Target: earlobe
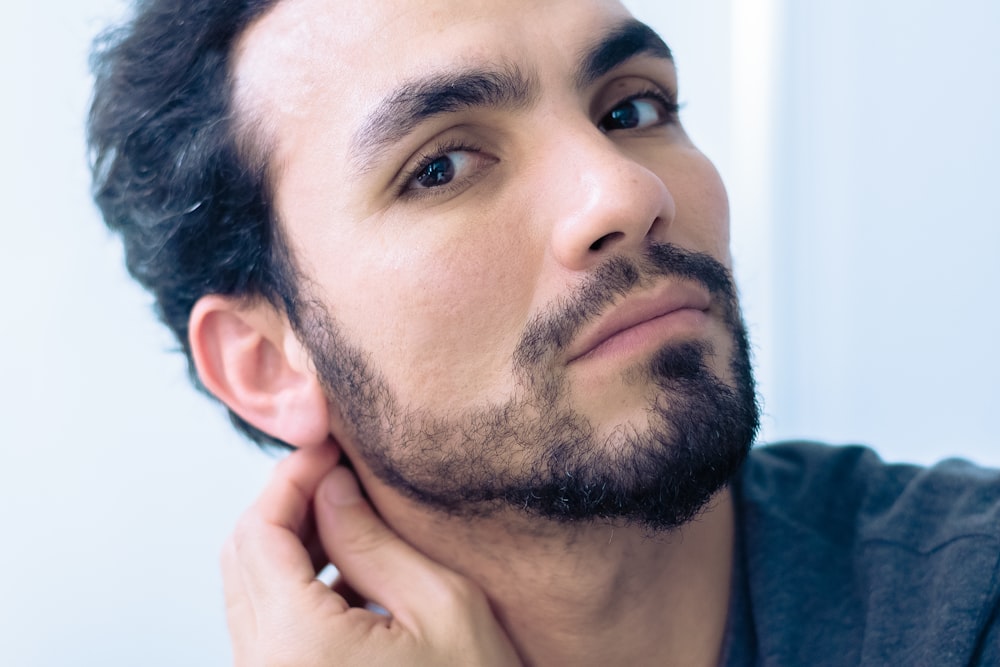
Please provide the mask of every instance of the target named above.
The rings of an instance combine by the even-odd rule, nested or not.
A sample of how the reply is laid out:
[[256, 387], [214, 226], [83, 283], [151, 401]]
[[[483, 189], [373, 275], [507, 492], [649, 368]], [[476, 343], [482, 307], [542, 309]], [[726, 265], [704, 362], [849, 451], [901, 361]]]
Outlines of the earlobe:
[[297, 447], [306, 447], [323, 443], [329, 438], [329, 408], [325, 394], [286, 318], [265, 301], [248, 302], [220, 295], [209, 295], [199, 299], [192, 311], [189, 322], [189, 339], [193, 358], [199, 377], [208, 390], [247, 422], [264, 432]]

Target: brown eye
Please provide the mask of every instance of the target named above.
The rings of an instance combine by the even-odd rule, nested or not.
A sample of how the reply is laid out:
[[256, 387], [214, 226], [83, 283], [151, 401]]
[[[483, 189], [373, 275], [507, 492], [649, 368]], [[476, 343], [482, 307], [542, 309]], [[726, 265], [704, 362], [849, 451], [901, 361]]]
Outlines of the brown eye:
[[403, 191], [413, 193], [424, 191], [442, 191], [472, 183], [487, 169], [498, 161], [495, 158], [479, 149], [468, 146], [460, 147], [450, 148], [439, 148], [421, 160], [408, 177]]
[[663, 124], [671, 121], [676, 113], [676, 105], [666, 103], [657, 96], [649, 95], [639, 95], [621, 102], [604, 116], [598, 123], [598, 127], [605, 132], [621, 130], [643, 129]]

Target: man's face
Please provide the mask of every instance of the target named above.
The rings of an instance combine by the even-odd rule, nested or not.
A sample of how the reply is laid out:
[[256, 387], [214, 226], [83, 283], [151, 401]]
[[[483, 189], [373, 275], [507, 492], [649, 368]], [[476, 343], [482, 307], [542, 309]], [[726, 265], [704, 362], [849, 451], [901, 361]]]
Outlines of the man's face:
[[[448, 511], [486, 511], [503, 503], [530, 506], [534, 497], [549, 493], [548, 505], [587, 504], [599, 490], [621, 506], [630, 486], [674, 494], [675, 479], [655, 481], [647, 466], [675, 468], [688, 479], [706, 468], [735, 470], [755, 430], [756, 415], [742, 329], [728, 277], [728, 209], [724, 189], [714, 168], [690, 142], [676, 119], [677, 76], [666, 47], [616, 3], [597, 0], [482, 0], [470, 2], [282, 0], [241, 41], [236, 68], [239, 104], [272, 137], [275, 206], [304, 279], [306, 338], [320, 375], [355, 442], [344, 444], [386, 481], [413, 497]], [[697, 507], [658, 523], [666, 525], [687, 518]], [[698, 493], [702, 503], [725, 479]], [[590, 513], [614, 516], [607, 507]]]

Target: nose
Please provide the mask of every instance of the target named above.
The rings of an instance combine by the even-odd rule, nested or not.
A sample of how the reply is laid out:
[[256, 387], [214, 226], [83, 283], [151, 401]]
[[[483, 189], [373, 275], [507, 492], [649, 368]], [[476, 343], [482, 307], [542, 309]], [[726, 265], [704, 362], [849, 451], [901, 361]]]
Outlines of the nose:
[[677, 213], [673, 196], [664, 181], [634, 155], [629, 153], [612, 138], [591, 126], [587, 132], [574, 133], [561, 139], [564, 149], [552, 151], [551, 155], [559, 156], [551, 166], [552, 174], [548, 209], [554, 217], [552, 228], [552, 250], [556, 260], [566, 268], [573, 271], [585, 270], [603, 262], [612, 253], [641, 252], [653, 237], [661, 241]]

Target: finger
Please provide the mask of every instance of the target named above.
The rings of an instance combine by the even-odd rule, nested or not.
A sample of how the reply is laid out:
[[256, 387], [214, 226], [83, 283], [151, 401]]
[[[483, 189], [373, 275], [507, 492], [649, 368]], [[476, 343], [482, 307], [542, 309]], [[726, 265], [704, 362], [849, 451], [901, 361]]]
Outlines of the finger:
[[368, 601], [361, 597], [348, 583], [332, 563], [327, 563], [317, 574], [316, 579], [328, 587], [343, 598], [351, 608], [356, 608], [368, 607]]
[[329, 563], [329, 558], [324, 550], [315, 526], [314, 515], [307, 520], [309, 524], [304, 536], [301, 536], [301, 540], [308, 553], [314, 570], [318, 573]]
[[230, 538], [224, 546], [220, 560], [222, 575], [226, 620], [229, 631], [235, 664], [248, 664], [245, 659], [257, 640], [258, 629], [256, 617], [244, 583], [233, 542]]
[[458, 581], [459, 577], [421, 554], [398, 537], [375, 513], [367, 501], [363, 498], [353, 473], [342, 467], [337, 467], [323, 480], [317, 493], [316, 508], [317, 525], [324, 547], [341, 574], [357, 593], [383, 607], [406, 624], [411, 626], [418, 621], [417, 613], [426, 614], [427, 610], [449, 602], [455, 591], [452, 585]]
[[241, 519], [233, 536], [233, 559], [238, 564], [243, 586], [251, 605], [259, 613], [261, 609], [283, 607], [283, 600], [291, 599], [311, 584], [316, 572], [309, 553], [299, 537], [310, 511], [314, 494], [319, 482], [336, 463], [339, 453], [334, 447], [293, 451], [276, 469], [272, 478], [258, 500]]
[[271, 479], [254, 505], [264, 521], [287, 529], [298, 534], [302, 528], [312, 505], [312, 500], [319, 484], [327, 473], [336, 465], [340, 455], [339, 448], [332, 443], [319, 447], [302, 448], [291, 453], [277, 465]]
[[343, 577], [338, 575], [331, 588], [338, 594], [353, 608], [362, 608], [367, 606], [369, 602], [350, 586], [350, 585]]

